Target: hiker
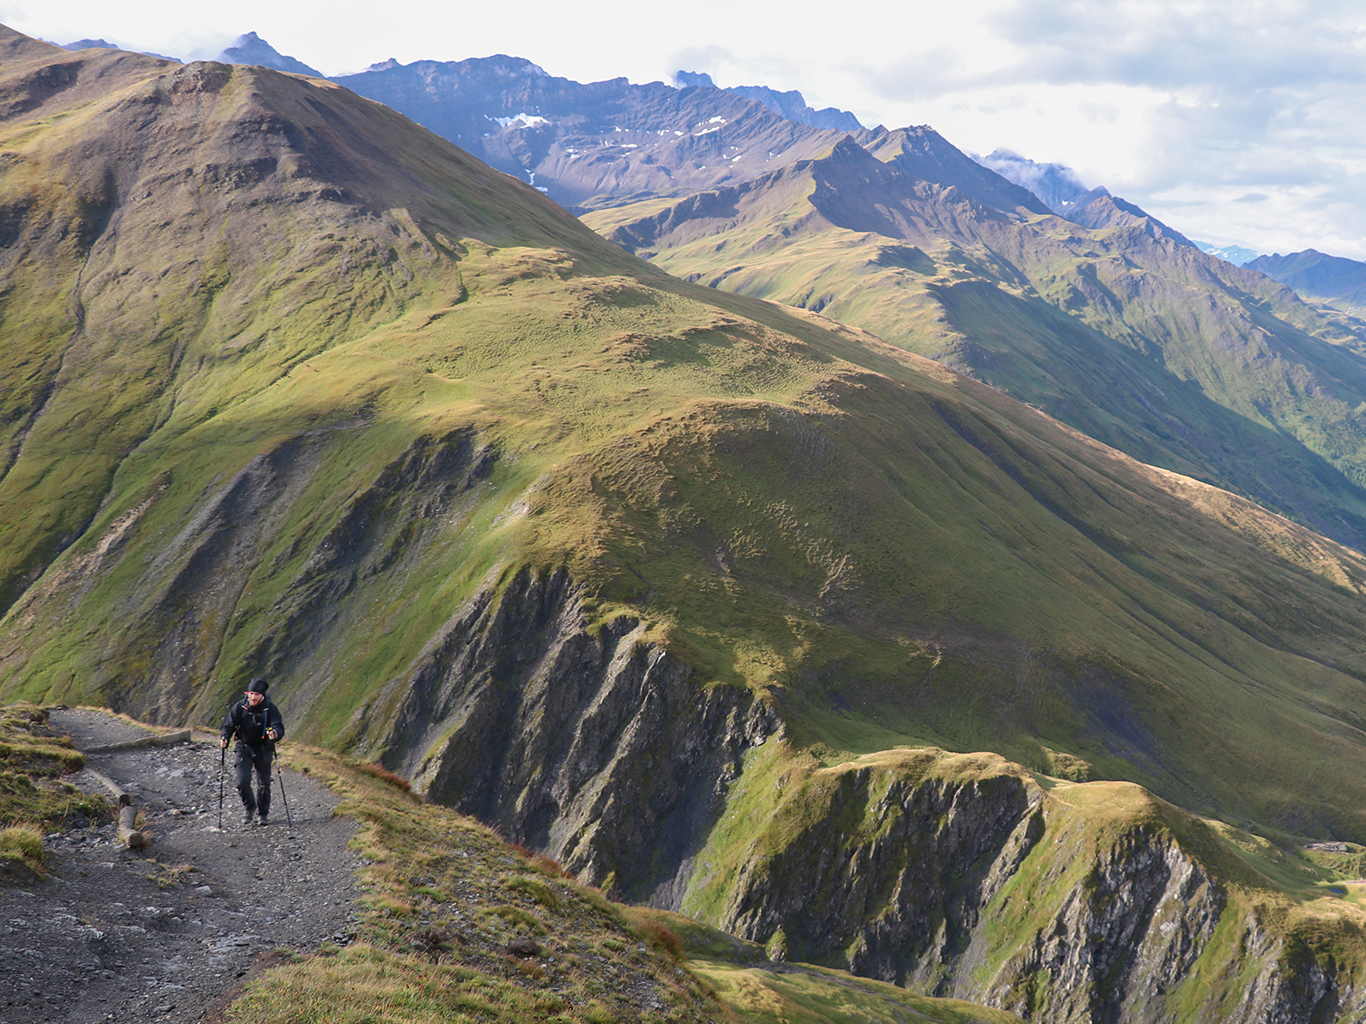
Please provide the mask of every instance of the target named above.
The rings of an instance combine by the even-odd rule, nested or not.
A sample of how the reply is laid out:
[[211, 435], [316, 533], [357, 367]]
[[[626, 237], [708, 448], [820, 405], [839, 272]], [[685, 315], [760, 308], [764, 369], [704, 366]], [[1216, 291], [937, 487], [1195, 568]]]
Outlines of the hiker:
[[[270, 772], [275, 742], [282, 738], [284, 730], [282, 718], [278, 709], [266, 695], [269, 683], [257, 677], [250, 682], [242, 698], [233, 704], [222, 722], [220, 747], [226, 749], [235, 732], [237, 736], [236, 778], [238, 791], [245, 809], [245, 824], [250, 825], [257, 814], [261, 825], [268, 825], [271, 796]], [[258, 780], [254, 799], [250, 780], [254, 768]]]

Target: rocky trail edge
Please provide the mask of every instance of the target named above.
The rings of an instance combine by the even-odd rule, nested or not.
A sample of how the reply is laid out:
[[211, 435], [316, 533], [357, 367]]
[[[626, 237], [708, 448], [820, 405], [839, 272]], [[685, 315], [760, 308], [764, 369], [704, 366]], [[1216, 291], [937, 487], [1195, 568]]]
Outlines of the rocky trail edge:
[[[68, 735], [86, 755], [86, 769], [63, 779], [84, 791], [110, 794], [110, 784], [128, 793], [148, 845], [133, 850], [119, 840], [117, 823], [75, 821], [46, 837], [46, 878], [0, 884], [0, 1023], [13, 1024], [158, 1021], [174, 1024], [212, 1020], [254, 973], [294, 951], [311, 951], [324, 942], [345, 943], [351, 936], [358, 893], [353, 876], [361, 861], [348, 845], [356, 824], [331, 814], [337, 797], [309, 776], [288, 770], [276, 776], [270, 826], [246, 826], [233, 778], [232, 750], [223, 758], [215, 733], [196, 731], [175, 741], [105, 712], [87, 709], [53, 709], [48, 722], [54, 735]], [[220, 771], [222, 775], [222, 829], [219, 825]]]

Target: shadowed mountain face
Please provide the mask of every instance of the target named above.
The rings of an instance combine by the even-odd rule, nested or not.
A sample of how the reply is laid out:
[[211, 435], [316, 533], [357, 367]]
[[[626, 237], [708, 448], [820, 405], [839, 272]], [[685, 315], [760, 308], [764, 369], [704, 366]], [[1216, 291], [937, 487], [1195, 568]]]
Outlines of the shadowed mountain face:
[[[1196, 810], [1321, 838], [1366, 839], [1366, 560], [1233, 494], [1139, 462], [951, 369], [821, 316], [687, 283], [620, 251], [545, 198], [384, 107], [329, 83], [218, 63], [176, 64], [107, 50], [65, 51], [0, 31], [0, 364], [1, 694], [112, 705], [160, 722], [212, 720], [248, 677], [267, 675], [297, 737], [383, 762], [426, 794], [488, 818], [592, 880], [664, 906], [688, 906], [751, 936], [887, 976], [983, 998], [1024, 990], [1058, 1020], [1086, 1022], [1189, 983], [1207, 941], [1223, 979], [1244, 947], [1287, 971], [1285, 1007], [1332, 987], [1295, 958], [1319, 932], [1234, 899], [1251, 884], [1218, 824], [1192, 823], [1131, 786], [1083, 779], [1133, 780]], [[1197, 252], [1131, 224], [1099, 230], [995, 208], [879, 161], [851, 141], [759, 180], [634, 212], [639, 245], [734, 247], [733, 267], [820, 251], [866, 262], [919, 304], [920, 325], [962, 361], [1006, 357], [1005, 337], [1096, 348], [1097, 365], [1126, 382], [1099, 418], [1117, 425], [1165, 385], [1191, 405], [1233, 366], [1264, 368], [1265, 392], [1246, 398], [1266, 440], [1291, 429], [1256, 403], [1288, 383], [1347, 402], [1354, 353], [1292, 325], [1293, 297], [1261, 276], [1217, 277]], [[1158, 981], [1132, 962], [1057, 960], [1033, 941], [1046, 906], [1051, 934], [1106, 936], [1097, 949], [1172, 948]], [[1142, 925], [1113, 919], [1134, 864], [1181, 875], [1173, 885], [1147, 871]], [[896, 751], [905, 745], [996, 751], [1026, 766]], [[800, 266], [815, 306], [858, 293]], [[1016, 358], [1010, 373], [1055, 388], [1046, 359]], [[997, 898], [1012, 946], [980, 923]], [[1145, 339], [1160, 327], [1182, 343], [1159, 357]], [[1165, 927], [1189, 904], [1201, 910], [1188, 932]], [[1253, 323], [1221, 333], [1226, 303]], [[859, 906], [835, 896], [859, 882]]]
[[1091, 228], [1054, 217], [1020, 218], [980, 204], [959, 190], [933, 185], [844, 142], [824, 156], [742, 184], [678, 200], [660, 200], [589, 214], [585, 220], [612, 240], [680, 276], [716, 287], [810, 308], [979, 377], [1132, 455], [1231, 488], [1354, 546], [1366, 546], [1366, 441], [1358, 411], [1366, 397], [1366, 345], [1350, 323], [1322, 316], [1276, 282], [1205, 255], [1136, 208], [1099, 191], [1077, 213]]

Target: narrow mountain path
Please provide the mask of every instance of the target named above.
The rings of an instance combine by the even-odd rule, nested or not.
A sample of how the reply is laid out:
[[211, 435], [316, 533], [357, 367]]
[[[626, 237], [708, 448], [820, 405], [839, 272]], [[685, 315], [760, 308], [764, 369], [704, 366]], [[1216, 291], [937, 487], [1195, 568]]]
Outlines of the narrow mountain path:
[[[281, 950], [312, 950], [325, 941], [347, 941], [357, 892], [353, 879], [359, 860], [346, 844], [356, 830], [353, 822], [331, 816], [337, 798], [307, 775], [284, 771], [284, 799], [276, 776], [270, 826], [245, 826], [232, 778], [232, 751], [223, 770], [222, 830], [218, 827], [221, 752], [214, 734], [205, 733], [168, 745], [148, 745], [152, 732], [101, 711], [56, 708], [48, 718], [51, 733], [69, 736], [87, 755], [87, 769], [65, 779], [84, 790], [110, 794], [106, 780], [129, 794], [149, 843], [139, 851], [123, 846], [114, 824], [77, 823], [47, 837], [47, 879], [29, 884], [0, 886], [0, 1020], [8, 1024], [39, 1022], [197, 1022], [215, 1014], [257, 969], [284, 956]], [[286, 800], [293, 824], [286, 823]]]

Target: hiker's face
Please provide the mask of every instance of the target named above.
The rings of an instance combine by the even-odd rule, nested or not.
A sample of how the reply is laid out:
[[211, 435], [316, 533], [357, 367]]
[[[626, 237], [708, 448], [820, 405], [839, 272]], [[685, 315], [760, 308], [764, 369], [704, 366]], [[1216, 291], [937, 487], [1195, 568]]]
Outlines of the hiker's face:
[[254, 707], [260, 704], [264, 699], [264, 694], [254, 691], [245, 691], [245, 695], [250, 705]]

